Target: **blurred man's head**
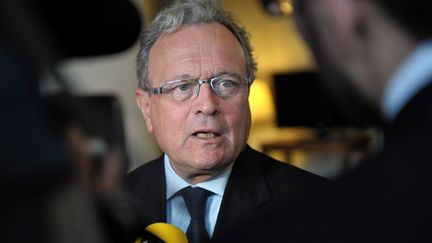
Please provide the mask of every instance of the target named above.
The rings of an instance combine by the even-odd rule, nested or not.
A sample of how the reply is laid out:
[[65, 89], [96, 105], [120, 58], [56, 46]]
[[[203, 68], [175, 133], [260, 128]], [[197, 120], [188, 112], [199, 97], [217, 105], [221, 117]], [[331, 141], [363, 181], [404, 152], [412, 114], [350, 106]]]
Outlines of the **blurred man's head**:
[[381, 0], [377, 1], [365, 0], [295, 0], [296, 18], [300, 30], [310, 45], [323, 72], [328, 78], [327, 82], [336, 93], [348, 104], [354, 101], [373, 112], [379, 111], [384, 88], [393, 73], [400, 63], [415, 46], [418, 41], [430, 35], [427, 18], [430, 10], [428, 1], [417, 0], [408, 2], [399, 0], [393, 1]]
[[248, 137], [251, 120], [250, 108], [248, 103], [249, 87], [254, 77], [255, 65], [248, 39], [244, 30], [234, 23], [228, 13], [224, 12], [215, 1], [204, 1], [181, 1], [160, 13], [142, 36], [141, 49], [138, 55], [138, 68], [139, 88], [136, 93], [137, 101], [145, 120], [147, 128], [155, 137], [160, 147], [169, 157], [175, 171], [185, 179], [193, 183], [208, 179], [222, 171], [235, 159], [244, 147]]

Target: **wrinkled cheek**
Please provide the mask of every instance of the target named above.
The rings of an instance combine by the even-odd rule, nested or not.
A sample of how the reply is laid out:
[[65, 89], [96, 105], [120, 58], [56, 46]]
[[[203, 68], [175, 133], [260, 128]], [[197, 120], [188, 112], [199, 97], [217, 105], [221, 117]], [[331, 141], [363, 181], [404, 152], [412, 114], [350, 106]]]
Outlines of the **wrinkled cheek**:
[[225, 149], [229, 150], [232, 155], [230, 155], [235, 157], [243, 148], [247, 141], [249, 133], [249, 125], [248, 120], [244, 120], [240, 125], [234, 128], [233, 129], [233, 133], [232, 138], [228, 140], [226, 146], [228, 147]]
[[238, 126], [237, 131], [241, 132], [240, 133], [239, 136], [241, 140], [242, 140], [245, 144], [248, 138], [251, 125], [251, 112], [248, 104], [244, 107], [246, 107], [244, 111], [243, 110], [244, 114], [243, 117], [245, 118], [241, 120], [239, 125]]
[[[175, 133], [176, 128], [173, 129], [171, 124], [171, 127], [166, 125], [158, 124], [159, 125], [155, 126], [154, 135], [155, 138], [157, 143], [162, 150], [167, 153], [178, 153], [178, 149], [181, 151], [181, 147], [180, 150], [179, 147], [180, 147], [182, 142], [181, 139], [176, 132]], [[178, 130], [181, 131], [183, 130]]]

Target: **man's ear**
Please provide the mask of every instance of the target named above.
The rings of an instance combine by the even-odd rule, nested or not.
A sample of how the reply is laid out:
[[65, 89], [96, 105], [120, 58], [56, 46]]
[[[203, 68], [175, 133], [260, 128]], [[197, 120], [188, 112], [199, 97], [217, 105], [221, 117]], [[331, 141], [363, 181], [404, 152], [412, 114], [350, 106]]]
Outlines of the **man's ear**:
[[356, 52], [361, 52], [363, 41], [365, 41], [368, 25], [367, 18], [367, 4], [364, 3], [369, 0], [322, 0], [322, 9], [317, 11], [324, 11], [324, 13], [327, 17], [328, 24], [324, 26], [334, 29], [331, 33], [335, 34], [334, 39], [337, 43], [333, 43], [341, 48], [341, 51], [346, 51], [351, 53]]
[[151, 117], [151, 103], [150, 94], [142, 89], [138, 88], [135, 92], [137, 105], [140, 109], [145, 121], [148, 132], [152, 133], [153, 129]]

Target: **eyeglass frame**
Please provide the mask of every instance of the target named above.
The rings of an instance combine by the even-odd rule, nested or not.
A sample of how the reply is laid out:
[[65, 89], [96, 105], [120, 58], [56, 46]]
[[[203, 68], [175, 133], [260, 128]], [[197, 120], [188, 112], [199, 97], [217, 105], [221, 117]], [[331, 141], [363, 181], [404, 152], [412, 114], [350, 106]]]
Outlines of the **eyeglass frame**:
[[[247, 82], [245, 84], [241, 83], [242, 85], [246, 85], [248, 89], [249, 89], [252, 83], [252, 81], [250, 77], [243, 77], [242, 75], [236, 74], [221, 74], [223, 75], [219, 75], [205, 79], [195, 79], [191, 78], [177, 79], [165, 82], [158, 87], [155, 87], [145, 86], [144, 90], [145, 90], [152, 94], [166, 94], [166, 92], [163, 92], [163, 87], [169, 84], [181, 81], [194, 81], [198, 83], [198, 87], [195, 98], [199, 96], [200, 89], [202, 84], [208, 83], [210, 86], [213, 93], [214, 94], [218, 97], [225, 98], [230, 98], [228, 97], [224, 97], [217, 94], [213, 85], [214, 80], [221, 79], [219, 78], [226, 77], [233, 77], [233, 76], [239, 79], [239, 80], [243, 80]], [[185, 100], [188, 100], [193, 97], [193, 95], [189, 98]]]

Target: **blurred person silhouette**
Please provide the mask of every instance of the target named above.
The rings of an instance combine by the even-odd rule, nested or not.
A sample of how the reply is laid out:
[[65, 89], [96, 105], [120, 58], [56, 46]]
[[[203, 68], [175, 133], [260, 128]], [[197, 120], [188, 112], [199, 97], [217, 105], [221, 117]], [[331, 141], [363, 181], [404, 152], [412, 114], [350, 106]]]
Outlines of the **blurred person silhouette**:
[[246, 144], [251, 122], [251, 116], [248, 98], [250, 85], [253, 83], [256, 66], [245, 30], [236, 23], [230, 13], [226, 12], [217, 0], [181, 0], [174, 2], [161, 12], [157, 16], [141, 36], [141, 48], [137, 56], [139, 87], [136, 92], [136, 100], [144, 118], [148, 131], [154, 134], [155, 138], [164, 154], [160, 157], [143, 165], [130, 173], [126, 179], [131, 191], [143, 207], [146, 223], [167, 222], [177, 226], [188, 235], [190, 242], [205, 242], [216, 239], [238, 224], [248, 224], [247, 218], [256, 218], [270, 210], [277, 202], [285, 198], [287, 211], [293, 212], [304, 196], [308, 196], [315, 186], [325, 183], [325, 179], [287, 164], [275, 160], [253, 149]]
[[[134, 218], [135, 211], [121, 191], [113, 190], [121, 180], [118, 176], [124, 172], [122, 163], [115, 153], [107, 157], [111, 165], [108, 173], [103, 172], [103, 178], [94, 180], [94, 174], [85, 172], [91, 170], [90, 155], [84, 145], [88, 142], [91, 132], [77, 118], [78, 123], [70, 123], [69, 118], [76, 118], [76, 114], [68, 115], [67, 119], [60, 119], [59, 111], [71, 112], [77, 109], [66, 102], [56, 110], [49, 107], [39, 93], [40, 77], [45, 72], [53, 74], [65, 93], [60, 95], [64, 101], [72, 97], [62, 76], [57, 73], [55, 64], [66, 58], [98, 55], [114, 53], [124, 50], [133, 44], [137, 39], [141, 24], [139, 13], [130, 1], [79, 1], [69, 2], [22, 0], [12, 1], [0, 0], [0, 84], [2, 116], [0, 123], [2, 138], [0, 184], [3, 194], [0, 205], [2, 232], [0, 236], [0, 242], [125, 242], [133, 240], [138, 231], [143, 230], [142, 225]], [[120, 195], [111, 197], [110, 193]]]
[[[382, 122], [384, 134], [383, 148], [378, 153], [363, 161], [356, 169], [336, 180], [332, 189], [326, 192], [326, 197], [306, 204], [294, 214], [282, 214], [273, 215], [271, 228], [261, 225], [266, 234], [261, 237], [270, 242], [282, 242], [287, 240], [272, 236], [274, 232], [283, 231], [296, 242], [432, 242], [430, 230], [432, 223], [432, 156], [431, 152], [432, 138], [432, 28], [430, 24], [432, 5], [430, 1], [416, 0], [410, 1], [392, 0], [294, 0], [295, 19], [301, 32], [313, 51], [320, 71], [327, 76], [326, 84], [330, 86], [335, 96], [354, 112], [361, 109], [357, 106], [352, 106], [351, 97], [362, 97], [363, 108], [370, 107], [363, 114], [378, 114]], [[251, 240], [260, 240], [255, 234], [250, 234]], [[254, 230], [247, 229], [247, 234]]]

